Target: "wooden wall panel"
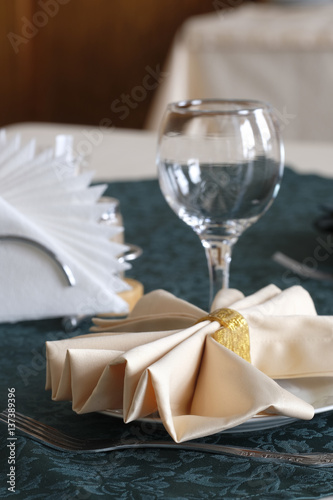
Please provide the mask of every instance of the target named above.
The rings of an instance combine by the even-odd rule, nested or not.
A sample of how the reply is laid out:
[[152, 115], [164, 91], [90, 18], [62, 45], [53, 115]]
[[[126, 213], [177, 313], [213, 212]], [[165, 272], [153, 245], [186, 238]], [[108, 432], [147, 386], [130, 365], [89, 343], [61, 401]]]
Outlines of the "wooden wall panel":
[[[1, 101], [0, 112], [0, 125], [23, 121], [43, 121], [69, 123], [98, 124], [104, 119], [111, 120], [116, 127], [141, 128], [144, 123], [154, 91], [153, 84], [153, 72], [162, 67], [176, 30], [187, 17], [211, 11], [216, 8], [213, 0], [12, 0], [1, 0], [0, 5], [0, 33], [1, 39], [0, 52], [2, 71], [0, 82]], [[126, 113], [120, 102], [134, 92], [136, 101], [131, 100]], [[141, 90], [144, 81], [150, 82], [150, 87], [145, 94]], [[235, 0], [226, 0], [219, 5]]]
[[31, 16], [31, 6], [29, 1], [19, 0], [12, 2], [5, 0], [0, 3], [0, 35], [1, 39], [0, 50], [0, 63], [1, 67], [0, 90], [0, 119], [1, 125], [11, 122], [18, 121], [26, 113], [29, 91], [31, 87], [31, 65], [32, 45], [29, 43], [20, 43], [21, 48], [18, 51], [17, 44], [17, 34], [19, 34], [21, 29], [21, 18]]

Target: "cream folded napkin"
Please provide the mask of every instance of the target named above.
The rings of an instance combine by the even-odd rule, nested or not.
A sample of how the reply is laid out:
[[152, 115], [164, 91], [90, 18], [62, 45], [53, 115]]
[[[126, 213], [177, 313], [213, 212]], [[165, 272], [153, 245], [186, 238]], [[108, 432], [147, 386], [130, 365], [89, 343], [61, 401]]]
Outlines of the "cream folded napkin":
[[211, 434], [239, 425], [259, 413], [278, 414], [303, 419], [311, 419], [314, 413], [312, 406], [282, 388], [273, 379], [333, 376], [333, 317], [318, 317], [309, 293], [300, 287], [294, 287], [283, 291], [271, 285], [246, 298], [237, 290], [223, 290], [216, 296], [214, 308], [232, 308], [242, 314], [248, 323], [250, 334], [251, 364], [217, 342], [211, 336], [221, 325], [216, 321], [197, 321], [206, 315], [204, 311], [162, 290], [151, 292], [141, 299], [127, 319], [123, 321], [95, 319], [94, 333], [70, 339], [46, 343], [47, 369], [46, 389], [52, 389], [53, 400], [72, 400], [73, 411], [83, 413], [113, 409], [122, 409], [125, 423], [136, 420], [157, 411], [165, 427], [174, 440], [179, 442]]
[[1, 294], [0, 309], [0, 321], [15, 321], [60, 316], [105, 313], [128, 313], [127, 303], [117, 294], [130, 288], [120, 277], [121, 273], [130, 266], [117, 260], [127, 247], [114, 240], [123, 228], [116, 225], [112, 226], [98, 223], [102, 214], [108, 211], [111, 205], [98, 203], [106, 185], [89, 186], [94, 172], [77, 175], [75, 159], [70, 150], [60, 145], [69, 146], [68, 141], [57, 141], [56, 145], [37, 154], [34, 139], [21, 147], [19, 135], [9, 139], [3, 129], [0, 133], [0, 253], [1, 271], [0, 290]]

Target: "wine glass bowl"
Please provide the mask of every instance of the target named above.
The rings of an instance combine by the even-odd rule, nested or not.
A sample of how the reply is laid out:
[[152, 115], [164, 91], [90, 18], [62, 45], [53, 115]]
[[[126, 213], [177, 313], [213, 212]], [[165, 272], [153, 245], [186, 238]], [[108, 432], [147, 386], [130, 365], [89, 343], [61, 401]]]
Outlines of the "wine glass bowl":
[[283, 145], [274, 113], [269, 104], [258, 101], [208, 99], [183, 101], [169, 104], [163, 118], [160, 129], [158, 142], [157, 161], [161, 190], [166, 200], [175, 213], [197, 233], [205, 249], [209, 267], [210, 279], [210, 303], [221, 287], [228, 287], [231, 256], [232, 248], [244, 230], [257, 221], [269, 207], [277, 195], [283, 174], [284, 154]]

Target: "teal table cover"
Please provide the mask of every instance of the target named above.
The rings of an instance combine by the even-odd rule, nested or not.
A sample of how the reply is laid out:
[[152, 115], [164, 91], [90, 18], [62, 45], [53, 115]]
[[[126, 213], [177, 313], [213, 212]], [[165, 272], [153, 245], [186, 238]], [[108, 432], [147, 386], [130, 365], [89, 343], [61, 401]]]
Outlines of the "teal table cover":
[[[128, 450], [94, 454], [73, 454], [53, 450], [16, 433], [15, 447], [11, 451], [7, 426], [0, 423], [1, 441], [0, 498], [65, 500], [103, 498], [152, 500], [157, 499], [246, 499], [261, 500], [316, 499], [333, 494], [333, 469], [295, 466], [285, 463], [176, 450]], [[333, 280], [319, 281], [301, 278], [275, 263], [271, 257], [277, 250], [320, 271], [333, 272], [333, 241], [330, 234], [317, 232], [313, 223], [321, 213], [321, 205], [333, 201], [333, 181], [312, 175], [299, 175], [287, 168], [280, 193], [268, 212], [241, 237], [234, 250], [231, 272], [231, 287], [240, 289], [247, 295], [273, 282], [283, 289], [299, 283], [311, 293], [319, 314], [333, 315]], [[161, 194], [156, 179], [147, 181], [110, 183], [106, 194], [119, 198], [124, 219], [127, 241], [142, 247], [143, 253], [126, 275], [142, 282], [146, 292], [162, 288], [205, 309], [208, 305], [208, 275], [204, 252], [197, 236], [168, 207]], [[0, 410], [7, 408], [9, 391], [14, 388], [16, 410], [76, 436], [99, 437], [143, 437], [147, 439], [169, 437], [158, 422], [137, 422], [125, 424], [119, 419], [100, 414], [77, 415], [72, 411], [70, 402], [52, 402], [50, 393], [45, 390], [45, 341], [65, 338], [89, 332], [90, 320], [85, 320], [75, 332], [65, 333], [60, 318], [0, 325], [1, 358], [0, 371]], [[271, 429], [239, 433], [221, 433], [201, 439], [206, 442], [229, 444], [286, 452], [333, 451], [333, 411], [316, 415], [310, 422], [299, 421]], [[7, 292], [2, 289], [0, 275], [0, 297]], [[15, 486], [11, 489], [11, 479]]]

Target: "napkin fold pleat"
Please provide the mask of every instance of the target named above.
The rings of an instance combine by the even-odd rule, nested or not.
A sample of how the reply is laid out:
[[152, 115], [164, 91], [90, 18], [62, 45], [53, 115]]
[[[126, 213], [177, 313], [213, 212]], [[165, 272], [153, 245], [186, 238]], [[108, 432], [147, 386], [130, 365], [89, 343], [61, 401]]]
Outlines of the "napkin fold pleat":
[[181, 316], [191, 316], [195, 318], [198, 318], [207, 313], [199, 308], [181, 299], [179, 299], [169, 292], [162, 290], [157, 290], [148, 294], [147, 294], [140, 300], [131, 314], [132, 319], [143, 316], [156, 316], [162, 314], [166, 317], [166, 314], [177, 314]]
[[54, 171], [45, 170], [45, 162], [53, 162], [53, 154], [52, 149], [48, 149], [39, 154], [37, 158], [35, 158], [33, 163], [28, 161], [24, 164], [24, 168], [17, 168], [10, 171], [10, 175], [5, 174], [2, 170], [2, 163], [0, 162], [1, 167], [0, 170], [0, 176], [1, 184], [6, 193], [6, 197], [15, 198], [20, 202], [20, 195], [27, 190], [34, 189], [34, 182], [39, 183], [41, 175], [47, 178], [48, 182], [55, 177]]
[[282, 292], [276, 285], [269, 285], [247, 297], [244, 296], [235, 302], [230, 302], [226, 303], [223, 292], [219, 292], [214, 302], [217, 308], [232, 306], [235, 309], [239, 311], [246, 311], [248, 315], [252, 312], [258, 317], [274, 315], [274, 316], [283, 315], [282, 316], [296, 314], [316, 315], [315, 306], [309, 293], [303, 288], [299, 286], [295, 286], [285, 290]]
[[21, 147], [19, 135], [9, 141], [3, 129], [0, 134], [0, 261], [4, 264], [0, 283], [4, 291], [0, 305], [0, 321], [11, 322], [23, 320], [105, 313], [110, 314], [126, 314], [129, 310], [129, 303], [120, 295], [131, 288], [123, 278], [123, 272], [132, 266], [119, 258], [129, 249], [114, 238], [123, 230], [119, 220], [107, 225], [101, 223], [101, 215], [114, 206], [105, 202], [99, 207], [99, 201], [106, 188], [106, 184], [90, 186], [94, 172], [77, 173], [78, 160], [73, 152], [65, 148], [51, 147], [37, 154], [35, 139]]
[[137, 304], [127, 319], [121, 320], [94, 318], [94, 326], [90, 329], [95, 332], [108, 331], [124, 331], [141, 332], [157, 330], [165, 330], [180, 329], [190, 327], [196, 321], [207, 314], [205, 311], [181, 299], [177, 299], [173, 294], [163, 290], [157, 290], [143, 296]]
[[[125, 385], [126, 389], [124, 393], [123, 407], [124, 413], [124, 421], [136, 420], [141, 412], [141, 408], [138, 415], [138, 407], [137, 403], [140, 399], [145, 400], [147, 405], [148, 400], [145, 394], [147, 391], [147, 385], [150, 380], [145, 373], [147, 369], [154, 385], [154, 367], [158, 366], [166, 359], [170, 358], [175, 359], [177, 350], [182, 345], [190, 338], [198, 327], [192, 327], [192, 328], [179, 331], [143, 346], [139, 346], [135, 349], [130, 351], [126, 354], [127, 364], [127, 370], [125, 374]], [[158, 392], [154, 391], [154, 398], [149, 400], [150, 407], [148, 413], [144, 410], [145, 415], [153, 412], [157, 407]]]
[[[125, 335], [119, 334], [85, 335], [70, 339], [65, 339], [57, 341], [46, 342], [47, 364], [46, 389], [52, 389], [52, 397], [56, 399], [60, 397], [59, 391], [61, 387], [62, 368], [65, 364], [68, 350], [72, 350], [72, 357], [75, 353], [86, 350], [89, 351], [111, 352], [110, 363], [113, 358], [113, 352], [123, 353], [132, 349], [138, 346], [145, 345], [155, 341], [156, 339], [165, 338], [166, 334], [162, 331], [156, 332], [149, 332], [139, 336], [135, 333], [128, 333]], [[93, 356], [89, 355], [89, 363], [87, 366], [87, 373], [95, 368], [95, 364], [100, 362], [98, 356]], [[65, 376], [63, 379], [66, 383], [70, 382]], [[167, 332], [171, 336], [173, 332]]]
[[203, 354], [204, 348], [204, 340], [206, 336], [214, 331], [214, 327], [210, 322], [203, 327], [192, 328], [185, 330], [187, 338], [176, 346], [158, 361], [149, 367], [149, 371], [152, 378], [158, 408], [160, 416], [165, 426], [174, 439], [177, 439], [173, 423], [173, 416], [190, 414], [190, 409]]
[[251, 318], [247, 317], [251, 332], [251, 354], [253, 364], [274, 379], [322, 376], [333, 376], [333, 317], [323, 316], [293, 316], [278, 316], [268, 317], [258, 322], [251, 323]]
[[[205, 354], [201, 368], [191, 409], [191, 413], [200, 413], [204, 416], [220, 417], [223, 411], [226, 417], [230, 418], [234, 415], [239, 415], [246, 420], [256, 405], [256, 413], [273, 409], [272, 413], [283, 413], [287, 411], [293, 417], [293, 408], [289, 404], [289, 400], [296, 401], [268, 376], [217, 342], [212, 337], [207, 337]], [[277, 400], [278, 404], [272, 406], [271, 400]], [[299, 414], [297, 408], [295, 413]], [[228, 406], [224, 403], [228, 401]], [[228, 377], [224, 376], [227, 372]]]
[[[248, 297], [235, 290], [222, 291], [214, 300], [217, 305], [237, 309], [248, 322], [250, 334], [251, 364], [213, 339], [212, 335], [220, 326], [220, 322], [203, 319], [208, 313], [162, 290], [155, 291], [144, 296], [125, 320], [94, 319], [94, 333], [46, 344], [47, 362], [47, 377], [46, 388], [52, 389], [52, 399], [71, 399], [74, 411], [80, 413], [122, 409], [124, 421], [128, 423], [158, 411], [160, 419], [172, 438], [178, 442], [222, 431], [242, 423], [259, 414], [276, 414], [305, 419], [311, 419], [315, 411], [310, 404], [282, 387], [287, 379], [321, 377], [323, 381], [333, 377], [333, 317], [317, 316], [311, 296], [301, 286], [282, 291], [273, 284]], [[283, 384], [276, 383], [279, 378]]]
[[9, 152], [8, 156], [4, 151], [4, 156], [2, 157], [0, 162], [1, 168], [0, 178], [5, 178], [9, 174], [20, 168], [23, 164], [28, 165], [34, 157], [36, 148], [36, 140], [31, 140], [24, 146], [21, 149], [13, 151], [13, 146], [15, 147], [19, 144], [14, 141], [10, 143]]
[[[5, 129], [1, 129], [0, 134], [0, 145], [2, 149], [0, 151], [0, 178], [3, 178], [6, 174], [6, 172], [2, 173], [3, 172], [2, 168], [7, 162], [14, 154], [19, 148], [21, 143], [21, 139], [19, 134], [15, 134], [11, 140], [7, 140]], [[35, 141], [32, 141], [32, 144], [30, 144], [29, 149], [33, 154], [35, 150]]]
[[[123, 395], [124, 383], [124, 374], [125, 366], [122, 357], [122, 352], [118, 351], [108, 351], [108, 357], [105, 353], [101, 354], [100, 351], [91, 350], [86, 352], [82, 350], [77, 357], [76, 353], [70, 352], [71, 368], [71, 375], [72, 379], [75, 383], [70, 385], [76, 388], [72, 395], [72, 399], [75, 410], [79, 413], [85, 413], [89, 412], [91, 407], [102, 410], [106, 407], [121, 408]], [[94, 368], [87, 373], [82, 377], [82, 372], [91, 358], [95, 358]]]

